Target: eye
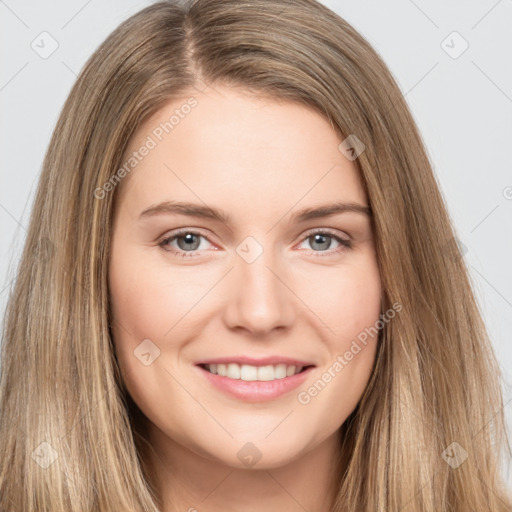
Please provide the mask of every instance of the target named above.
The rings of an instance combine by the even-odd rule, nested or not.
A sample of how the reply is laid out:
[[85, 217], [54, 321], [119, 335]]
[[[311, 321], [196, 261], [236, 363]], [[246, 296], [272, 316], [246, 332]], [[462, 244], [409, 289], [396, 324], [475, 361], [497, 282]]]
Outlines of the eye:
[[[199, 250], [206, 248], [201, 246], [201, 240], [205, 240], [209, 242], [207, 237], [198, 232], [184, 229], [165, 237], [159, 241], [158, 246], [167, 252], [169, 252], [181, 257], [187, 257], [200, 256]], [[301, 245], [309, 241], [313, 253], [319, 256], [324, 256], [342, 252], [347, 249], [351, 248], [351, 241], [336, 234], [326, 229], [319, 229], [312, 232], [308, 232]], [[338, 244], [338, 248], [330, 251], [333, 239]]]
[[[320, 256], [330, 255], [344, 251], [352, 246], [350, 240], [335, 234], [329, 230], [324, 229], [322, 230], [318, 230], [308, 233], [302, 244], [307, 241], [313, 249], [314, 253], [324, 252], [327, 254], [317, 254]], [[339, 244], [337, 249], [333, 250], [329, 250], [332, 245], [332, 240], [335, 240]]]
[[[162, 239], [158, 244], [162, 249], [182, 257], [190, 257], [197, 256], [200, 255], [195, 252], [199, 250], [201, 244], [201, 239], [208, 240], [205, 236], [197, 232], [189, 230], [183, 230], [173, 234]], [[176, 241], [178, 248], [170, 244]]]

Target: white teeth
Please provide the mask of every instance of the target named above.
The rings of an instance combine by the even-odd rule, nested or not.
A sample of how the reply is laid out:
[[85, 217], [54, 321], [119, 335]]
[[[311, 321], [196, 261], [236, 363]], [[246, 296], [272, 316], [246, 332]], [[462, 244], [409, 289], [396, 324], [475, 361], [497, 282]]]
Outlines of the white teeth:
[[286, 370], [287, 368], [285, 364], [279, 364], [274, 367], [274, 375], [276, 379], [286, 378]]
[[248, 381], [254, 381], [258, 380], [258, 370], [256, 367], [247, 365], [242, 365], [241, 368], [241, 380]]
[[227, 365], [226, 377], [233, 379], [240, 379], [241, 373], [240, 367], [239, 365], [234, 363], [231, 363]]
[[258, 368], [258, 380], [263, 381], [268, 381], [275, 380], [275, 376], [274, 367], [270, 365], [268, 366], [263, 366]]
[[258, 367], [245, 364], [241, 365], [234, 363], [218, 364], [205, 365], [206, 369], [211, 373], [226, 377], [231, 379], [249, 381], [270, 381], [292, 376], [302, 371], [304, 367], [300, 366], [282, 364], [262, 366]]

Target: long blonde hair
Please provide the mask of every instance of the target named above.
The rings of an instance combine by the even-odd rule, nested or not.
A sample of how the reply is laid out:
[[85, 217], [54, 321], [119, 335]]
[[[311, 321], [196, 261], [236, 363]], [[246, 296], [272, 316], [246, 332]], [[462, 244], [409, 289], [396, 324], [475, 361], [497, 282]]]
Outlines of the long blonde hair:
[[273, 98], [293, 101], [315, 108], [343, 138], [354, 133], [367, 147], [355, 162], [369, 199], [386, 310], [397, 301], [403, 309], [383, 330], [372, 377], [358, 406], [339, 430], [343, 440], [333, 512], [510, 511], [512, 506], [499, 471], [500, 455], [507, 446], [500, 373], [456, 240], [456, 236], [420, 136], [396, 82], [376, 52], [346, 21], [315, 0], [199, 0], [185, 3], [160, 2], [147, 7], [120, 25], [93, 54], [80, 74], [62, 110], [45, 157], [27, 237], [5, 317], [2, 348], [0, 391], [0, 511], [159, 511], [160, 503], [144, 458], [146, 443], [139, 415], [122, 382], [111, 337], [107, 272], [116, 190], [100, 198], [94, 193], [119, 171], [125, 149], [139, 125], [165, 103], [198, 86], [220, 83]]

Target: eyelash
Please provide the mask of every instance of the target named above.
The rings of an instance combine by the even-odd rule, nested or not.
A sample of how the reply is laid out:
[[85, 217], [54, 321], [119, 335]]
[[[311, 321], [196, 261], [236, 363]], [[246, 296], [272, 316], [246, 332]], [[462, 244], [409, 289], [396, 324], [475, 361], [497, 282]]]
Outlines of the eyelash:
[[[208, 237], [198, 232], [188, 229], [184, 229], [165, 237], [158, 242], [158, 246], [162, 248], [165, 251], [180, 257], [193, 257], [201, 255], [196, 251], [185, 251], [166, 248], [171, 241], [173, 241], [183, 235], [188, 234], [197, 235], [209, 241]], [[333, 251], [326, 250], [326, 251], [311, 251], [321, 257], [343, 252], [344, 251], [352, 248], [352, 244], [350, 240], [341, 237], [335, 234], [330, 229], [316, 229], [318, 230], [311, 231], [306, 234], [302, 240], [301, 243], [316, 234], [322, 234], [334, 239], [342, 245], [339, 248]]]

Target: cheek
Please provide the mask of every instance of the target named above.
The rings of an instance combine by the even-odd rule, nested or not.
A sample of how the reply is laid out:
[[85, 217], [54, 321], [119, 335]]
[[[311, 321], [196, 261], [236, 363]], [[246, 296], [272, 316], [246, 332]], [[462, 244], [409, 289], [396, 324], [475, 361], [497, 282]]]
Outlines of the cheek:
[[[157, 415], [161, 404], [162, 389], [168, 389], [172, 380], [164, 370], [168, 356], [180, 348], [175, 342], [176, 334], [165, 336], [186, 313], [187, 293], [183, 288], [183, 278], [175, 273], [172, 278], [161, 267], [147, 262], [148, 258], [140, 251], [129, 252], [125, 250], [117, 254], [114, 249], [109, 272], [109, 284], [110, 306], [113, 320], [112, 327], [113, 342], [125, 384], [130, 394], [141, 410], [150, 417]], [[187, 322], [179, 322], [176, 332]], [[147, 353], [149, 359], [144, 359]]]
[[336, 352], [337, 361], [340, 362], [340, 354], [342, 369], [340, 373], [345, 372], [345, 379], [350, 379], [361, 394], [366, 384], [373, 366], [379, 334], [378, 323], [381, 312], [381, 284], [377, 266], [373, 259], [364, 269], [351, 275], [346, 284], [346, 292], [343, 296], [342, 301], [335, 326], [335, 330], [338, 335], [333, 342]]
[[[196, 318], [207, 308], [209, 296], [205, 298], [205, 290], [214, 284], [217, 277], [205, 272], [198, 272], [196, 268], [172, 270], [164, 264], [157, 264], [142, 251], [130, 252], [126, 250], [117, 254], [113, 252], [112, 263], [109, 270], [110, 305], [113, 319], [112, 329], [113, 341], [118, 361], [127, 387], [131, 395], [139, 406], [150, 407], [163, 388], [167, 389], [174, 384], [171, 376], [162, 369], [175, 367], [182, 350], [189, 340], [198, 336], [201, 325]], [[152, 361], [147, 367], [144, 358], [147, 353]]]
[[112, 314], [121, 331], [125, 330], [136, 340], [142, 341], [147, 338], [158, 340], [162, 340], [175, 324], [185, 317], [190, 309], [204, 294], [204, 286], [198, 277], [186, 272], [170, 272], [165, 266], [145, 263], [144, 254], [134, 253], [132, 257], [126, 256], [115, 258], [115, 265], [111, 265], [109, 277], [109, 285]]
[[381, 313], [381, 283], [377, 265], [374, 259], [369, 257], [364, 265], [350, 266], [334, 271], [330, 269], [321, 282], [312, 279], [308, 284], [311, 309], [315, 312], [327, 331], [324, 340], [327, 353], [322, 366], [307, 387], [301, 388], [297, 401], [313, 416], [321, 419], [327, 429], [337, 429], [354, 409], [361, 398], [369, 380], [375, 359], [379, 331], [377, 323]]
[[361, 262], [357, 265], [348, 265], [336, 268], [321, 269], [307, 277], [302, 283], [303, 294], [307, 299], [306, 303], [312, 311], [316, 314], [326, 330], [330, 345], [344, 351], [346, 344], [350, 345], [350, 340], [355, 337], [366, 328], [375, 324], [379, 318], [381, 311], [381, 285], [379, 272], [374, 258], [369, 256], [366, 260]]
[[125, 250], [116, 252], [114, 243], [109, 273], [109, 287], [110, 305], [112, 316], [112, 334], [117, 357], [129, 388], [131, 381], [137, 380], [139, 374], [146, 373], [142, 367], [141, 361], [136, 358], [139, 348], [148, 346], [140, 344], [145, 340], [151, 340], [154, 345], [148, 345], [153, 347], [151, 357], [160, 356], [158, 352], [162, 347], [161, 342], [164, 333], [168, 331], [172, 325], [173, 317], [172, 312], [176, 306], [167, 298], [162, 297], [162, 286], [154, 269], [144, 264], [144, 258], [136, 251], [132, 252]]

